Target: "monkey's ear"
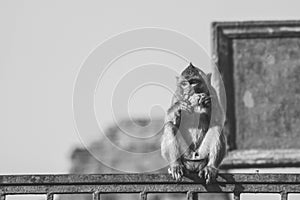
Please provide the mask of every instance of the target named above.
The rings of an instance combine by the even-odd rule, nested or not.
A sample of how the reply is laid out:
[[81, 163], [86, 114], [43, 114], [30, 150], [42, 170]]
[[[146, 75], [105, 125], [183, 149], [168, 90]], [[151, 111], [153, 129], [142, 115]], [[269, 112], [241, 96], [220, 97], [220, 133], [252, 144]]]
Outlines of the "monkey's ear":
[[212, 73], [208, 73], [207, 76], [207, 80], [210, 85], [211, 83], [211, 81]]

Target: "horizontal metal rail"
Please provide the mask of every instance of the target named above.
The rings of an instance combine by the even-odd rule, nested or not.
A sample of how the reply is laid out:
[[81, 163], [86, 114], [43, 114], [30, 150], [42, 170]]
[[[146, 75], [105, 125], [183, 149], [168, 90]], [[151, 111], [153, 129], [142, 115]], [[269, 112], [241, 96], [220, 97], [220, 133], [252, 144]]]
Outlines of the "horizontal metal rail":
[[188, 199], [196, 199], [195, 196], [198, 193], [233, 193], [236, 200], [240, 199], [240, 193], [276, 193], [280, 194], [282, 200], [288, 199], [288, 193], [300, 193], [300, 174], [258, 174], [219, 174], [216, 183], [208, 185], [205, 184], [204, 181], [196, 176], [191, 176], [188, 178], [183, 178], [182, 182], [177, 182], [168, 175], [164, 174], [100, 174], [78, 175], [73, 174], [63, 175], [6, 175], [0, 176], [0, 200], [5, 200], [5, 195], [26, 194], [47, 194], [47, 200], [52, 200], [54, 194], [93, 194], [93, 200], [99, 200], [102, 193], [140, 193], [140, 199], [147, 200], [147, 193], [186, 193]]

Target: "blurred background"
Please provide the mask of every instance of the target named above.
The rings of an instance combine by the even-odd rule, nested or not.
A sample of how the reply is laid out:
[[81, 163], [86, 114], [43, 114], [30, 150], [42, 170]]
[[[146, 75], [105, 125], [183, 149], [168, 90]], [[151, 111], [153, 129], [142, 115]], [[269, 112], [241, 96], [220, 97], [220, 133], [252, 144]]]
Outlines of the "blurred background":
[[[194, 1], [185, 2], [177, 1], [76, 1], [15, 1], [1, 0], [0, 5], [0, 22], [1, 26], [0, 39], [0, 85], [2, 93], [0, 101], [1, 139], [0, 144], [1, 174], [48, 173], [68, 173], [70, 168], [70, 157], [74, 148], [82, 146], [74, 126], [72, 107], [72, 95], [75, 79], [82, 63], [92, 50], [99, 44], [114, 35], [124, 31], [141, 27], [160, 27], [176, 30], [194, 39], [210, 53], [211, 43], [210, 26], [212, 21], [261, 20], [272, 20], [299, 19], [299, 1], [232, 1], [208, 1], [204, 2]], [[111, 116], [103, 115], [106, 127], [112, 125]], [[170, 94], [162, 98], [162, 105], [168, 106]], [[141, 110], [139, 105], [139, 111], [148, 115], [149, 107]], [[90, 141], [97, 140], [98, 135], [92, 135]]]
[[[0, 174], [61, 173], [88, 173], [111, 172], [110, 168], [103, 167], [98, 161], [85, 150], [85, 145], [95, 152], [101, 151], [105, 144], [101, 140], [103, 133], [87, 133], [81, 138], [76, 131], [72, 107], [72, 96], [77, 75], [83, 62], [97, 46], [114, 35], [133, 29], [145, 27], [154, 27], [175, 30], [191, 38], [201, 45], [208, 56], [211, 55], [211, 33], [210, 29], [212, 21], [272, 20], [296, 20], [300, 18], [299, 8], [300, 2], [295, 0], [287, 1], [240, 1], [234, 0], [228, 1], [158, 1], [41, 1], [1, 0], [0, 5], [0, 88], [2, 94], [0, 100], [0, 131], [1, 135], [0, 146], [0, 157], [1, 161]], [[128, 112], [137, 119], [136, 123], [142, 127], [149, 125], [149, 119], [153, 121], [147, 129], [146, 135], [154, 130], [159, 131], [162, 125], [160, 120], [164, 117], [164, 110], [169, 106], [172, 92], [149, 87], [136, 93], [128, 104]], [[171, 87], [175, 88], [175, 75], [188, 65], [188, 61], [162, 53], [140, 52], [114, 63], [114, 69], [121, 67], [125, 64], [135, 66], [153, 60], [175, 68], [173, 73], [168, 80]], [[101, 105], [95, 104], [98, 118], [101, 122], [103, 131], [115, 139], [119, 145], [132, 150], [141, 148], [127, 143], [121, 143], [124, 139], [117, 137], [123, 137], [115, 123], [114, 118], [109, 112], [109, 108], [101, 110]], [[128, 113], [119, 112], [117, 122], [130, 130], [139, 132], [126, 117]], [[95, 99], [109, 100], [106, 96], [113, 88], [108, 86], [95, 91]], [[159, 148], [158, 140], [147, 147], [149, 151]], [[144, 162], [143, 166], [136, 166], [136, 170], [142, 170], [148, 164]], [[298, 171], [298, 169], [279, 169], [282, 171]], [[118, 161], [111, 160], [114, 165], [119, 165]], [[153, 102], [154, 94], [160, 97]], [[122, 98], [115, 102], [124, 102]], [[113, 71], [111, 77], [115, 77]], [[121, 78], [121, 74], [116, 77]]]

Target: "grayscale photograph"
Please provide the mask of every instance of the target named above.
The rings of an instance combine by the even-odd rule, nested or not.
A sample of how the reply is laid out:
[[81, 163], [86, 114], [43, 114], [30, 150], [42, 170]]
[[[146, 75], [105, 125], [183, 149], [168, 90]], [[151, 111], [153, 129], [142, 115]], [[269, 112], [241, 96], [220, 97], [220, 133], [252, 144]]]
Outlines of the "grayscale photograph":
[[0, 200], [300, 200], [300, 2], [295, 0], [211, 1], [153, 1], [61, 0], [44, 1], [38, 0], [0, 0], [0, 90], [2, 94], [0, 100]]

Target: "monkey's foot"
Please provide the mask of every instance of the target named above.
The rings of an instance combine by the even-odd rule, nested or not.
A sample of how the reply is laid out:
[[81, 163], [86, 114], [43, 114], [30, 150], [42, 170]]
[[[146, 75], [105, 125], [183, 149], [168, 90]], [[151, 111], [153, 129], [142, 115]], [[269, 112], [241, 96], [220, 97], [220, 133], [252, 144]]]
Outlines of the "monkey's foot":
[[172, 165], [169, 169], [168, 167], [168, 173], [172, 175], [172, 178], [176, 180], [176, 181], [180, 181], [182, 179], [183, 173], [183, 166], [181, 165], [177, 165], [173, 166]]
[[207, 184], [211, 184], [209, 183], [215, 182], [217, 176], [218, 170], [216, 168], [209, 166], [204, 167], [202, 170], [200, 170], [199, 174], [198, 174], [200, 178], [205, 179], [206, 183]]

